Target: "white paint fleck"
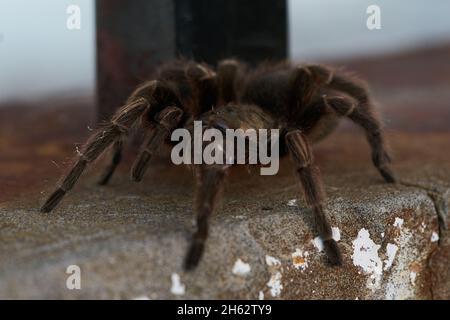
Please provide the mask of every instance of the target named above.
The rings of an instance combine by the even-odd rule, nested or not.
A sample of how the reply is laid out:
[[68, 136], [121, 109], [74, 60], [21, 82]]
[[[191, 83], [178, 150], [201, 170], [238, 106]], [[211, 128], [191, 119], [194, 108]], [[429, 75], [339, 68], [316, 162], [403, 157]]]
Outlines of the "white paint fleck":
[[[314, 246], [318, 251], [318, 252], [322, 252], [324, 248], [323, 240], [322, 240], [320, 236], [316, 237], [312, 240], [311, 241]], [[341, 238], [340, 229], [337, 227], [333, 227], [332, 230], [332, 238], [337, 242], [341, 240]]]
[[277, 258], [267, 255], [265, 256], [266, 264], [269, 266], [277, 266], [281, 265], [280, 259], [279, 261]]
[[404, 220], [400, 218], [396, 217], [393, 225], [395, 227], [401, 228], [404, 222]]
[[381, 238], [384, 238], [385, 234], [383, 231], [381, 234]]
[[386, 286], [385, 295], [385, 299], [388, 300], [396, 300], [397, 290], [394, 283], [392, 282], [388, 282]]
[[439, 240], [439, 236], [437, 232], [433, 231], [432, 233], [431, 240], [430, 238], [431, 242], [437, 242]]
[[417, 273], [412, 271], [411, 273], [410, 271], [410, 280], [412, 285], [415, 286], [416, 279], [417, 275]]
[[184, 295], [185, 293], [185, 285], [181, 283], [180, 276], [176, 273], [172, 273], [171, 277], [172, 285], [171, 290], [170, 290], [172, 294], [177, 295]]
[[287, 204], [288, 206], [292, 207], [296, 207], [297, 205], [297, 199], [291, 199], [293, 200], [289, 200]]
[[308, 260], [307, 258], [309, 254], [308, 251], [303, 252], [303, 251], [299, 249], [295, 249], [297, 250], [291, 255], [292, 257], [293, 264], [296, 269], [304, 271], [308, 266]]
[[332, 237], [336, 242], [340, 241], [341, 237], [339, 228], [337, 227], [333, 227], [332, 230]]
[[383, 282], [385, 284], [384, 291], [384, 298], [390, 300], [401, 300], [416, 299], [416, 294], [415, 289], [410, 280], [410, 271], [416, 271], [411, 269], [411, 258], [425, 257], [418, 250], [417, 246], [412, 246], [410, 242], [414, 236], [416, 232], [413, 232], [404, 226], [400, 231], [400, 234], [395, 239], [395, 243], [399, 248], [395, 257], [395, 261], [389, 270], [388, 274], [384, 275]]
[[389, 270], [392, 265], [393, 262], [395, 257], [398, 250], [398, 247], [394, 244], [388, 243], [386, 249], [386, 253], [387, 259], [384, 260], [384, 271], [385, 271]]
[[151, 300], [148, 296], [144, 295], [140, 296], [139, 296], [131, 300]]
[[263, 291], [259, 291], [258, 299], [260, 300], [264, 300], [264, 295]]
[[323, 251], [324, 247], [322, 239], [318, 236], [319, 237], [316, 237], [311, 241], [315, 247], [318, 251], [319, 252]]
[[376, 245], [370, 237], [369, 231], [363, 228], [359, 232], [357, 238], [353, 242], [353, 253], [352, 257], [354, 265], [360, 267], [365, 273], [370, 275], [367, 283], [367, 287], [373, 289], [377, 288], [379, 286], [383, 270], [382, 269], [382, 261], [378, 255], [378, 251], [381, 245]]
[[270, 294], [271, 292], [272, 297], [277, 297], [280, 295], [283, 288], [281, 281], [282, 276], [280, 272], [277, 272], [273, 275], [272, 275], [268, 283], [267, 284], [270, 289]]
[[240, 259], [237, 259], [232, 270], [232, 273], [236, 275], [243, 276], [247, 275], [251, 270], [251, 268], [249, 264], [244, 262]]

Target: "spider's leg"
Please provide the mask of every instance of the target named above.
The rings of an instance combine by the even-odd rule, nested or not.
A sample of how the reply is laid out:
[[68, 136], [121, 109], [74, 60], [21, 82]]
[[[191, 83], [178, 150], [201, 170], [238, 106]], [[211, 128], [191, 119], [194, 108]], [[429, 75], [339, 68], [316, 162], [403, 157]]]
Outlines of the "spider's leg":
[[324, 103], [332, 108], [342, 116], [346, 116], [364, 129], [368, 141], [372, 151], [372, 159], [373, 163], [387, 183], [397, 182], [395, 176], [389, 165], [391, 161], [384, 138], [380, 121], [376, 114], [374, 112], [372, 105], [368, 103], [361, 104], [355, 99], [346, 95], [336, 97], [323, 97]]
[[218, 94], [218, 100], [220, 105], [224, 105], [237, 100], [237, 95], [236, 88], [238, 84], [238, 80], [240, 76], [244, 69], [244, 65], [238, 61], [233, 59], [227, 59], [219, 62], [217, 70]]
[[110, 180], [115, 170], [121, 161], [122, 160], [123, 144], [123, 140], [119, 138], [114, 144], [112, 148], [112, 156], [110, 164], [107, 166], [99, 181], [99, 185], [107, 185]]
[[[147, 138], [143, 144], [143, 148], [133, 166], [131, 174], [132, 179], [136, 181], [141, 181], [144, 174], [148, 166], [152, 156], [159, 148], [162, 143], [179, 123], [182, 115], [172, 107], [160, 113], [159, 117], [151, 127]], [[190, 81], [193, 93], [194, 109], [190, 110], [194, 116], [210, 110], [214, 105], [217, 98], [217, 80], [216, 73], [206, 66], [199, 64], [192, 64], [187, 67], [185, 71], [187, 77]]]
[[159, 148], [172, 131], [179, 123], [183, 114], [182, 110], [176, 107], [167, 107], [158, 114], [156, 122], [152, 127], [140, 153], [132, 168], [131, 178], [136, 181], [141, 181], [144, 174], [149, 164], [151, 158], [154, 153], [158, 151]]
[[58, 187], [50, 196], [41, 208], [41, 212], [49, 212], [54, 209], [68, 191], [71, 190], [85, 169], [88, 163], [91, 163], [99, 157], [110, 145], [128, 133], [131, 127], [140, 119], [147, 121], [151, 121], [163, 107], [170, 105], [180, 105], [177, 96], [171, 89], [157, 81], [149, 81], [138, 87], [128, 99], [126, 104], [115, 113], [110, 122], [92, 134], [81, 150], [73, 165]]
[[192, 107], [190, 111], [193, 116], [196, 117], [207, 111], [211, 110], [212, 107], [216, 106], [218, 92], [217, 87], [217, 76], [215, 72], [206, 65], [198, 64], [194, 64], [187, 67], [185, 72], [190, 84], [192, 91]]
[[139, 98], [130, 102], [118, 110], [109, 123], [94, 133], [82, 148], [74, 164], [67, 175], [63, 179], [56, 190], [49, 197], [41, 208], [41, 212], [49, 212], [53, 210], [67, 192], [71, 190], [85, 169], [88, 163], [91, 163], [95, 160], [114, 142], [123, 135], [127, 133], [129, 129], [141, 115], [145, 113], [149, 107], [147, 100], [143, 98]]
[[[208, 235], [208, 219], [214, 211], [217, 206], [228, 168], [233, 164], [239, 161], [239, 155], [243, 156], [247, 159], [250, 155], [250, 149], [253, 145], [250, 141], [252, 134], [246, 135], [245, 132], [250, 128], [254, 130], [254, 137], [256, 140], [258, 129], [276, 128], [276, 124], [270, 116], [261, 108], [255, 105], [237, 105], [229, 104], [220, 107], [213, 111], [202, 114], [198, 119], [203, 122], [202, 125], [203, 130], [214, 129], [220, 131], [223, 135], [228, 129], [241, 130], [243, 132], [239, 139], [231, 147], [227, 144], [228, 140], [216, 150], [221, 150], [222, 161], [219, 163], [213, 160], [211, 164], [199, 165], [193, 165], [196, 174], [197, 186], [194, 211], [197, 218], [197, 229], [192, 239], [186, 256], [184, 262], [184, 269], [190, 270], [196, 267], [201, 258], [203, 252], [205, 241]], [[206, 148], [210, 143], [206, 141], [195, 141], [194, 143], [204, 143], [203, 148]], [[225, 139], [229, 139], [228, 134], [225, 134]], [[192, 127], [186, 126], [191, 130], [195, 130]], [[245, 155], [240, 153], [239, 151], [245, 152]], [[195, 146], [193, 149], [195, 154]], [[206, 149], [202, 149], [202, 153]]]
[[195, 168], [197, 186], [194, 209], [196, 213], [197, 221], [197, 229], [192, 238], [184, 263], [185, 270], [191, 270], [196, 267], [203, 253], [205, 241], [208, 235], [208, 221], [210, 216], [213, 212], [219, 201], [220, 194], [223, 188], [226, 171], [227, 166], [213, 165], [197, 165]]
[[332, 265], [342, 265], [342, 260], [339, 248], [336, 242], [332, 237], [332, 230], [323, 208], [324, 198], [324, 191], [319, 168], [314, 164], [312, 150], [309, 142], [306, 136], [299, 130], [294, 130], [286, 133], [286, 143], [292, 158], [296, 164], [298, 176], [302, 185], [307, 204], [311, 207], [314, 213], [315, 221], [319, 234], [323, 241], [325, 251], [329, 260]]
[[333, 76], [333, 72], [327, 68], [317, 65], [297, 65], [292, 71], [290, 76], [289, 93], [289, 105], [298, 107], [292, 109], [298, 111], [303, 107], [309, 105], [316, 94], [323, 85], [327, 85], [331, 80]]

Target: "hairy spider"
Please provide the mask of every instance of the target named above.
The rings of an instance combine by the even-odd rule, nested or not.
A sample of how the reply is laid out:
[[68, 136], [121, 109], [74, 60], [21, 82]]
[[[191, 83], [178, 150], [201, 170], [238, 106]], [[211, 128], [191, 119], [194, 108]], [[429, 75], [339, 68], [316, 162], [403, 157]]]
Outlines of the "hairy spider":
[[[318, 232], [322, 239], [329, 262], [333, 265], [341, 265], [342, 259], [337, 243], [332, 239], [332, 231], [324, 210], [324, 191], [319, 169], [314, 163], [311, 144], [329, 134], [335, 128], [340, 117], [347, 117], [363, 128], [372, 151], [372, 162], [387, 182], [395, 182], [395, 178], [389, 167], [390, 158], [386, 149], [379, 118], [375, 116], [366, 86], [349, 74], [320, 65], [294, 65], [287, 62], [275, 65], [264, 65], [252, 70], [236, 60], [229, 59], [220, 62], [215, 70], [209, 66], [191, 61], [180, 60], [161, 67], [157, 74], [156, 80], [145, 82], [133, 92], [123, 107], [118, 110], [109, 122], [91, 136], [83, 147], [70, 170], [42, 207], [41, 212], [50, 212], [74, 185], [88, 164], [93, 162], [112, 144], [113, 158], [100, 181], [102, 185], [108, 182], [121, 159], [123, 138], [138, 121], [147, 134], [147, 138], [137, 159], [133, 166], [131, 176], [136, 182], [141, 180], [152, 156], [176, 128], [190, 127], [193, 119], [200, 119], [210, 128], [229, 128], [280, 129], [280, 156], [289, 153], [295, 165], [297, 174], [307, 203], [313, 211]], [[203, 165], [194, 165], [197, 186], [194, 209], [197, 219], [197, 226], [184, 262], [185, 270], [193, 269], [201, 258], [208, 233], [208, 220], [216, 207], [229, 165]]]

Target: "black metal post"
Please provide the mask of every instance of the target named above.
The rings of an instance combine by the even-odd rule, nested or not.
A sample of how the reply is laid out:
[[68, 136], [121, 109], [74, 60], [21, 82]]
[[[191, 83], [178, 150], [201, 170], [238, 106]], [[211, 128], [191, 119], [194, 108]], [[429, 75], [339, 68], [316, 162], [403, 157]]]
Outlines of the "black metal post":
[[180, 55], [214, 64], [220, 59], [231, 56], [253, 63], [263, 60], [277, 60], [287, 57], [287, 5], [285, 0], [124, 0], [97, 0], [97, 47], [98, 119], [103, 120], [109, 117], [126, 98], [137, 84], [149, 77], [154, 67], [162, 62], [173, 59]]

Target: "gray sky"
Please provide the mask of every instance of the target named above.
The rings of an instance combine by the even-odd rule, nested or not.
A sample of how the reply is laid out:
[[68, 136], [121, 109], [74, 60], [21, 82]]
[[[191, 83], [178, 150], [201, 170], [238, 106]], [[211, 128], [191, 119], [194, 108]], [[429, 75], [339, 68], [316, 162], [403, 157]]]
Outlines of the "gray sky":
[[[92, 94], [95, 80], [94, 0], [0, 0], [0, 101], [15, 98], [27, 99], [62, 93], [77, 92]], [[374, 54], [406, 48], [437, 43], [450, 40], [450, 0], [289, 0], [290, 12], [290, 26], [291, 56], [296, 59], [307, 60], [363, 54]], [[371, 4], [378, 4], [381, 8], [382, 30], [369, 31], [366, 27], [366, 8]], [[67, 30], [66, 25], [67, 15], [66, 10], [71, 3], [81, 7], [81, 30]]]
[[[450, 41], [450, 0], [314, 0], [289, 0], [291, 25], [290, 30], [291, 54], [293, 58], [310, 59], [333, 57], [348, 57], [353, 55], [370, 54], [374, 55], [380, 53], [436, 44]], [[381, 8], [381, 30], [369, 30], [366, 25], [367, 17], [366, 11], [368, 7], [374, 4]]]
[[[55, 93], [74, 90], [92, 92], [94, 81], [94, 24], [93, 7], [94, 1], [90, 0], [0, 0], [0, 100], [19, 97], [26, 97], [43, 96]], [[69, 4], [78, 4], [81, 9], [81, 30], [68, 30], [66, 26], [67, 16], [66, 11]]]

